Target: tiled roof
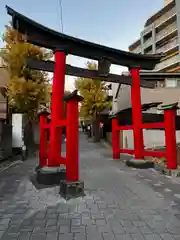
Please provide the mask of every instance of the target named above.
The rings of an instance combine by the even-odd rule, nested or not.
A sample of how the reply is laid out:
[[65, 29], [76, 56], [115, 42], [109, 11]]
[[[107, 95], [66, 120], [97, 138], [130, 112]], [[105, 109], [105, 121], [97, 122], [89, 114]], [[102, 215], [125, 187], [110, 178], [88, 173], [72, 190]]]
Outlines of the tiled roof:
[[[180, 106], [180, 88], [157, 88], [153, 89], [141, 88], [141, 102], [142, 104], [154, 102], [162, 102], [162, 104], [169, 104], [177, 102], [179, 102], [179, 108]], [[120, 111], [132, 107], [131, 104], [131, 91], [130, 86], [125, 85], [121, 85], [121, 90], [120, 88], [119, 94], [117, 99], [118, 103], [118, 107], [117, 111]]]

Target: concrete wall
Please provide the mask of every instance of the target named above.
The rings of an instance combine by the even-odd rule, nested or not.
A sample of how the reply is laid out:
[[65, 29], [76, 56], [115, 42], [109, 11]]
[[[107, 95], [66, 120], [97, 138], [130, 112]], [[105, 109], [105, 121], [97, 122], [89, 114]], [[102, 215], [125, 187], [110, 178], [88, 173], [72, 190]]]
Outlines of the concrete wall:
[[[106, 135], [106, 139], [111, 145], [112, 143], [112, 133], [111, 132], [107, 132]], [[120, 143], [121, 149], [123, 146], [123, 133], [124, 132], [120, 131]]]
[[[148, 130], [144, 129], [143, 131], [144, 139], [144, 144], [145, 148], [148, 148], [161, 146], [165, 146], [165, 132], [162, 130]], [[125, 148], [129, 148], [133, 149], [134, 147], [133, 138], [133, 134], [132, 130], [128, 130], [123, 132], [123, 147]], [[176, 140], [178, 144], [180, 141], [180, 131], [176, 131]]]
[[35, 123], [37, 124], [33, 124], [33, 133], [34, 137], [33, 135], [34, 139], [34, 143], [38, 145], [40, 141], [40, 134], [39, 127], [39, 123]]

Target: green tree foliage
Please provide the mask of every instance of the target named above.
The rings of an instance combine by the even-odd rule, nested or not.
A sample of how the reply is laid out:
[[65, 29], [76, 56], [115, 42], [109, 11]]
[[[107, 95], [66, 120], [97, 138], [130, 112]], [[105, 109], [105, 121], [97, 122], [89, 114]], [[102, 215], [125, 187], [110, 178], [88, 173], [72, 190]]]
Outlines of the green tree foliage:
[[41, 104], [45, 105], [50, 100], [49, 81], [47, 73], [30, 69], [26, 67], [26, 57], [32, 57], [43, 60], [47, 60], [51, 57], [51, 53], [44, 49], [31, 44], [26, 41], [26, 37], [15, 30], [9, 26], [5, 26], [5, 31], [2, 38], [4, 43], [4, 47], [1, 51], [1, 56], [4, 62], [4, 66], [7, 70], [9, 74], [9, 81], [7, 85], [7, 94], [10, 105], [15, 112], [28, 113], [29, 116], [33, 118], [37, 116], [38, 109]]
[[[110, 108], [112, 102], [107, 100], [108, 94], [108, 88], [107, 83], [97, 80], [86, 78], [82, 78], [80, 77], [75, 80], [75, 86], [79, 91], [80, 95], [84, 98], [84, 100], [81, 105], [80, 112], [80, 116], [82, 117], [89, 118], [87, 119], [92, 118], [91, 119], [98, 116], [102, 110], [106, 108]], [[90, 70], [97, 70], [97, 64], [94, 62], [87, 62], [86, 67]]]
[[[108, 100], [108, 84], [102, 81], [92, 79], [78, 77], [75, 82], [75, 86], [79, 91], [80, 95], [84, 98], [83, 102], [81, 103], [80, 112], [80, 117], [84, 117], [85, 120], [90, 120], [92, 123], [92, 128], [93, 140], [95, 141], [99, 141], [100, 139], [100, 134], [99, 121], [100, 121], [99, 117], [102, 110], [106, 108], [110, 108], [111, 106], [111, 101]], [[87, 62], [86, 67], [90, 70], [97, 70], [97, 64], [94, 62]]]

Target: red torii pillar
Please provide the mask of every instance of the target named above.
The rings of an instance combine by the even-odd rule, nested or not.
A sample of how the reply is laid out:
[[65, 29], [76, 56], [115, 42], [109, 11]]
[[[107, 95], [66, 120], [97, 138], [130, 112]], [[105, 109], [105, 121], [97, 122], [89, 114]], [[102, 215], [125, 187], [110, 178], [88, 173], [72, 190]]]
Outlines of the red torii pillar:
[[175, 118], [177, 109], [178, 109], [177, 105], [176, 103], [175, 107], [167, 109], [163, 109], [164, 111], [164, 116], [165, 134], [166, 150], [167, 168], [168, 169], [177, 169], [178, 165], [177, 155], [176, 138], [176, 129]]
[[132, 110], [132, 123], [133, 127], [134, 143], [134, 153], [135, 159], [144, 159], [143, 153], [144, 149], [143, 132], [142, 127], [141, 129], [142, 123], [142, 117], [141, 98], [140, 79], [140, 69], [138, 68], [131, 68], [130, 71], [132, 78], [131, 94]]
[[59, 159], [59, 156], [61, 152], [62, 130], [63, 129], [57, 127], [58, 125], [58, 121], [63, 119], [64, 115], [64, 103], [62, 99], [63, 99], [64, 95], [65, 75], [66, 58], [66, 54], [63, 52], [59, 50], [55, 50], [55, 68], [53, 81], [52, 92], [52, 98], [51, 113], [50, 134], [49, 148], [48, 159], [48, 166], [60, 166], [60, 162], [56, 160]]
[[82, 101], [84, 97], [77, 95], [77, 91], [75, 91], [71, 94], [63, 99], [67, 102], [66, 127], [66, 180], [69, 182], [75, 182], [79, 181], [79, 145], [78, 141], [79, 137], [78, 138], [79, 133], [78, 130], [79, 126], [78, 119], [78, 102]]
[[117, 131], [118, 126], [118, 122], [117, 118], [113, 118], [112, 121], [112, 151], [113, 159], [117, 160], [118, 159], [120, 158], [120, 133], [121, 132]]
[[82, 101], [84, 97], [77, 95], [77, 91], [76, 89], [73, 93], [63, 99], [67, 102], [66, 125], [66, 180], [60, 182], [60, 193], [64, 198], [68, 199], [73, 197], [84, 196], [84, 182], [79, 180], [79, 147], [78, 128], [79, 130], [78, 115], [78, 102]]
[[46, 111], [42, 111], [39, 115], [40, 121], [39, 128], [40, 126], [40, 138], [39, 155], [39, 166], [37, 167], [42, 167], [46, 166], [47, 162], [47, 134], [48, 128], [46, 127], [47, 125], [47, 117], [49, 114], [50, 113]]

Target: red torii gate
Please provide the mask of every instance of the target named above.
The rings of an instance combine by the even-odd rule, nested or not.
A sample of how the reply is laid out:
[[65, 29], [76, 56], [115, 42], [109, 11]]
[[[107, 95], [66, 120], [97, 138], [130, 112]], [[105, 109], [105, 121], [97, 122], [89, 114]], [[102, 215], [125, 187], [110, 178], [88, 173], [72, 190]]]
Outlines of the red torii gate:
[[[140, 68], [134, 68], [130, 70], [132, 78], [131, 94], [132, 108], [132, 125], [128, 126], [119, 126], [117, 117], [112, 120], [112, 149], [113, 159], [119, 159], [121, 154], [125, 153], [130, 154], [134, 154], [135, 159], [144, 159], [144, 156], [161, 157], [165, 157], [167, 160], [167, 169], [177, 169], [177, 159], [176, 138], [176, 134], [175, 119], [177, 108], [178, 103], [173, 104], [160, 107], [164, 112], [164, 122], [148, 123], [143, 124], [142, 117], [141, 97], [140, 88]], [[143, 129], [165, 129], [165, 134], [166, 150], [165, 152], [159, 151], [150, 151], [144, 150]], [[126, 149], [120, 148], [120, 130], [133, 130], [134, 144], [134, 149]]]
[[[10, 8], [6, 6], [8, 14], [12, 16], [12, 23], [13, 27], [23, 34], [26, 34], [27, 41], [36, 45], [53, 50], [55, 55], [54, 70], [54, 74], [52, 92], [51, 121], [49, 126], [46, 121], [46, 115], [42, 114], [40, 118], [41, 131], [40, 154], [40, 166], [58, 167], [61, 164], [66, 164], [66, 181], [62, 181], [60, 184], [60, 192], [66, 197], [83, 193], [83, 185], [81, 181], [79, 181], [78, 166], [78, 101], [83, 99], [79, 96], [77, 96], [77, 92], [75, 92], [67, 99], [67, 115], [65, 120], [63, 117], [63, 110], [64, 104], [62, 100], [64, 97], [64, 90], [66, 67], [66, 55], [71, 54], [86, 58], [90, 58], [98, 61], [99, 63], [97, 72], [87, 71], [82, 71], [82, 69], [78, 69], [79, 75], [89, 77], [96, 76], [104, 81], [113, 81], [117, 83], [109, 73], [110, 64], [115, 64], [131, 67], [132, 84], [128, 76], [122, 76], [123, 80], [120, 78], [119, 82], [125, 81], [132, 86], [133, 119], [135, 120], [133, 125], [135, 140], [135, 154], [136, 158], [143, 158], [143, 152], [142, 119], [141, 114], [140, 87], [139, 69], [152, 70], [159, 61], [160, 63], [161, 55], [148, 56], [131, 53], [103, 46], [65, 35], [54, 31], [43, 26], [24, 16]], [[66, 125], [67, 131], [67, 141], [66, 158], [61, 157], [61, 140], [62, 134], [61, 127]], [[117, 126], [115, 120], [113, 120], [113, 140], [115, 144], [113, 144], [114, 157], [117, 158], [119, 153]], [[48, 127], [50, 130], [50, 137], [48, 154], [46, 151], [45, 145], [46, 137], [45, 131]], [[166, 121], [170, 121], [172, 117], [170, 113]]]

